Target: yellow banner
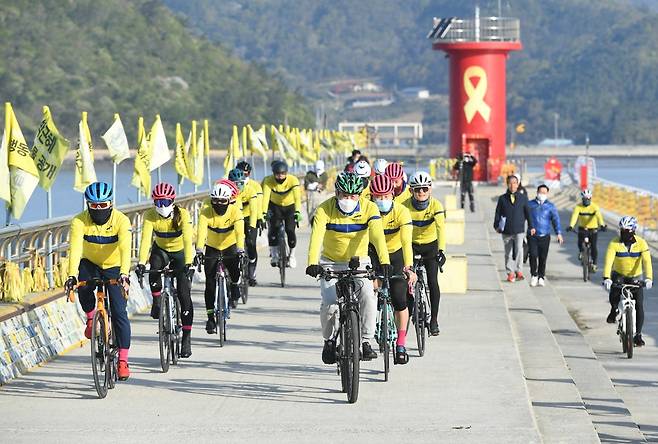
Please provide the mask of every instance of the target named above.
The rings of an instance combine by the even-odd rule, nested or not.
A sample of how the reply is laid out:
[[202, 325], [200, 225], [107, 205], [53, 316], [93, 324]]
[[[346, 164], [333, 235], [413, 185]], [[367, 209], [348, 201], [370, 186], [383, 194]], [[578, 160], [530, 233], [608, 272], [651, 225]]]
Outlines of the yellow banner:
[[192, 126], [186, 146], [186, 149], [188, 153], [188, 174], [191, 182], [192, 182], [196, 185], [200, 185], [203, 180], [203, 151], [198, 147], [197, 132], [197, 122], [192, 120]]
[[134, 166], [134, 172], [132, 177], [131, 184], [139, 189], [145, 196], [150, 197], [151, 191], [151, 180], [149, 166], [151, 162], [151, 150], [152, 146], [148, 141], [146, 135], [143, 121], [143, 117], [139, 117], [138, 124], [138, 128], [137, 145], [138, 149]]
[[181, 124], [177, 122], [176, 129], [176, 141], [175, 164], [175, 168], [178, 175], [179, 181], [179, 185], [183, 183], [185, 179], [191, 179], [189, 172], [190, 168], [189, 167], [188, 154], [187, 150], [188, 146], [186, 145], [185, 140], [182, 133]]
[[64, 159], [70, 147], [69, 141], [62, 136], [57, 129], [48, 106], [43, 106], [43, 119], [36, 133], [31, 154], [39, 172], [39, 183], [41, 187], [47, 191], [51, 188], [60, 169]]
[[251, 125], [247, 125], [248, 139], [249, 147], [252, 154], [256, 154], [262, 158], [266, 158], [268, 149], [269, 149], [265, 133], [265, 128], [263, 125], [258, 131], [254, 131]]

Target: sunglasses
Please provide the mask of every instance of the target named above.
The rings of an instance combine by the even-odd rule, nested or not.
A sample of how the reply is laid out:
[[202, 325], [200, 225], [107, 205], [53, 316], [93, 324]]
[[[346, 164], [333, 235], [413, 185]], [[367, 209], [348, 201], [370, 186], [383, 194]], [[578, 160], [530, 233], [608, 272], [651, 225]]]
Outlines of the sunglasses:
[[154, 202], [155, 206], [159, 208], [166, 207], [172, 205], [173, 201], [172, 199], [155, 199]]
[[211, 198], [211, 203], [217, 205], [225, 205], [229, 204], [230, 201], [229, 198], [213, 198], [212, 200]]
[[417, 188], [412, 188], [412, 192], [420, 192], [425, 193], [429, 191], [429, 187], [415, 187]]
[[99, 202], [95, 203], [91, 202], [88, 202], [88, 207], [91, 209], [106, 209], [111, 208], [113, 202], [109, 201], [104, 201], [106, 202]]

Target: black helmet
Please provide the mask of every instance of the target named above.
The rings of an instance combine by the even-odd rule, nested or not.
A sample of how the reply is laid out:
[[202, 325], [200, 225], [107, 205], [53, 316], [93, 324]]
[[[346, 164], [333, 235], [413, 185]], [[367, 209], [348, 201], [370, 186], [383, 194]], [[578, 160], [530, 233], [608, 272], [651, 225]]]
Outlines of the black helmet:
[[241, 170], [247, 173], [252, 171], [252, 166], [246, 161], [241, 161], [237, 163], [236, 168]]
[[288, 171], [288, 167], [287, 163], [280, 160], [279, 160], [272, 162], [272, 172], [275, 174], [287, 173]]

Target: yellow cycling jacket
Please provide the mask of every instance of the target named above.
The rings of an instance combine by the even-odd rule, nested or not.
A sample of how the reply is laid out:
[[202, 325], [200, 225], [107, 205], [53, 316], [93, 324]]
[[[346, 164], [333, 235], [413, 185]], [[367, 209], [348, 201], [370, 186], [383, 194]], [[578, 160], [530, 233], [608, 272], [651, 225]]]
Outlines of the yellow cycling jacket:
[[273, 175], [267, 176], [263, 181], [262, 187], [263, 191], [263, 205], [262, 212], [267, 213], [270, 203], [283, 207], [295, 204], [295, 211], [301, 211], [301, 189], [299, 179], [292, 174], [288, 174], [285, 180], [282, 184], [277, 183]]
[[435, 197], [430, 197], [430, 202], [427, 208], [423, 210], [416, 210], [413, 205], [411, 197], [402, 203], [410, 211], [413, 228], [413, 237], [412, 242], [415, 244], [428, 244], [438, 239], [438, 250], [445, 250], [446, 243], [445, 234], [445, 211], [441, 203]]
[[241, 210], [235, 205], [229, 205], [224, 215], [218, 215], [211, 206], [203, 207], [200, 213], [197, 230], [197, 238], [196, 249], [203, 249], [206, 245], [219, 250], [225, 250], [236, 244], [237, 248], [244, 249], [244, 243], [245, 239], [244, 230], [244, 220]]
[[622, 276], [632, 278], [638, 277], [644, 273], [646, 279], [653, 279], [652, 272], [652, 268], [651, 255], [646, 241], [635, 234], [635, 242], [628, 247], [621, 241], [619, 237], [615, 237], [609, 244], [607, 249], [603, 274], [604, 278], [610, 278], [613, 271]]
[[144, 264], [147, 262], [153, 237], [155, 237], [155, 244], [164, 251], [171, 252], [175, 252], [184, 251], [185, 264], [191, 264], [194, 257], [194, 251], [192, 239], [193, 235], [193, 230], [191, 218], [188, 210], [179, 207], [180, 215], [180, 226], [174, 229], [173, 216], [165, 218], [158, 214], [154, 207], [144, 212], [139, 254], [139, 263]]
[[389, 254], [402, 249], [404, 266], [413, 266], [413, 255], [412, 242], [413, 228], [411, 216], [409, 210], [403, 205], [394, 203], [391, 210], [387, 214], [382, 214], [382, 224], [386, 240], [387, 247]]
[[577, 226], [586, 229], [594, 229], [604, 225], [604, 220], [598, 205], [594, 203], [590, 203], [587, 207], [581, 204], [577, 204], [574, 209], [570, 221], [569, 226], [573, 227]]
[[262, 218], [262, 214], [267, 210], [263, 208], [263, 191], [261, 186], [259, 182], [251, 178], [245, 183], [245, 188], [252, 190], [256, 193], [257, 197], [257, 202], [255, 207], [249, 210], [251, 211], [255, 211], [257, 218]]
[[73, 218], [71, 222], [69, 240], [70, 244], [68, 253], [69, 261], [69, 276], [77, 276], [81, 259], [86, 259], [102, 269], [106, 269], [114, 267], [120, 267], [120, 273], [125, 274], [129, 273], [131, 262], [131, 224], [127, 216], [116, 209], [113, 209], [110, 217], [104, 225], [98, 225], [93, 222], [87, 210], [80, 213]]
[[336, 197], [331, 197], [317, 208], [313, 221], [308, 257], [308, 265], [315, 265], [319, 263], [320, 254], [333, 262], [348, 262], [354, 256], [362, 258], [368, 257], [368, 244], [372, 243], [375, 247], [382, 264], [390, 264], [390, 261], [379, 212], [375, 204], [369, 201], [360, 201], [355, 211], [350, 215], [346, 215], [339, 211]]
[[256, 191], [253, 187], [248, 187], [245, 185], [243, 189], [239, 194], [236, 200], [241, 203], [242, 209], [242, 214], [246, 224], [248, 221], [248, 226], [255, 228], [259, 216], [261, 215], [259, 205], [258, 195]]

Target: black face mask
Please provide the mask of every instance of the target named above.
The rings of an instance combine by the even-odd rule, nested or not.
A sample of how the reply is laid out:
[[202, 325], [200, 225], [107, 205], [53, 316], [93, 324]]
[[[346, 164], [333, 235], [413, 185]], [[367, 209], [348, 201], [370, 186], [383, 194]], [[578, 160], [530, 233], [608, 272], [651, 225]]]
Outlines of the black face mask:
[[275, 179], [278, 184], [282, 184], [287, 178], [287, 177], [282, 179], [276, 178]]
[[412, 203], [413, 207], [417, 210], [424, 210], [428, 208], [430, 201], [429, 197], [427, 200], [423, 201], [418, 201], [414, 198], [412, 196]]
[[582, 204], [585, 206], [589, 206], [591, 203], [591, 199], [582, 199]]
[[212, 207], [216, 214], [220, 215], [224, 215], [226, 212], [229, 204], [214, 204], [213, 202]]
[[626, 230], [621, 230], [620, 233], [620, 238], [622, 242], [623, 243], [627, 244], [634, 243], [635, 241], [634, 233], [630, 231]]
[[91, 218], [94, 223], [98, 225], [104, 225], [108, 221], [111, 216], [112, 212], [112, 207], [105, 209], [93, 209], [89, 208], [88, 210]]

